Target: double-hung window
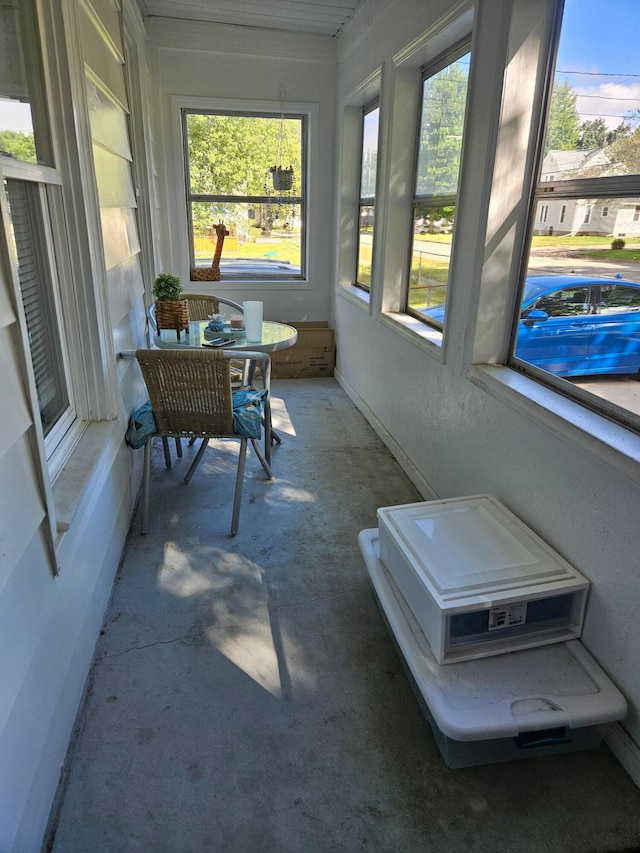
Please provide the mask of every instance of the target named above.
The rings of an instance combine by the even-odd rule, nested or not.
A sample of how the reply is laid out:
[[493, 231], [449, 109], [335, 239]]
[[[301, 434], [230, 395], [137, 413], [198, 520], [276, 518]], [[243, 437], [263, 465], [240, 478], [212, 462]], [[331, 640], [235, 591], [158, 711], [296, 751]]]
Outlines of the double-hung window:
[[14, 268], [21, 299], [44, 444], [49, 462], [76, 420], [58, 272], [65, 242], [60, 232], [62, 217], [61, 178], [53, 163], [53, 150], [45, 108], [44, 76], [40, 58], [35, 11], [31, 3], [8, 0], [0, 6], [0, 26], [5, 34], [4, 44], [6, 49], [0, 61], [0, 161], [4, 198], [2, 207], [6, 242]]
[[358, 228], [358, 239], [356, 285], [369, 292], [371, 284], [375, 210], [375, 200], [378, 150], [379, 104], [377, 100], [364, 108], [362, 116], [361, 157]]
[[217, 267], [223, 280], [300, 279], [305, 277], [306, 161], [306, 116], [287, 113], [256, 113], [182, 109], [182, 126], [185, 164], [188, 232], [192, 280], [205, 280], [211, 267]]
[[411, 244], [406, 312], [438, 328], [443, 329], [457, 199], [470, 61], [469, 42], [465, 41], [423, 70], [422, 93], [413, 200], [413, 232]]
[[[640, 25], [640, 8], [635, 0], [612, 0], [604, 14], [584, 11], [582, 4], [573, 0], [565, 3], [555, 66], [547, 83], [547, 122], [540, 135], [538, 180], [533, 193], [527, 261], [523, 266], [522, 283], [512, 339], [510, 363], [536, 378], [584, 401], [584, 393], [595, 394], [589, 405], [636, 427], [640, 424], [640, 408], [632, 403], [636, 395], [624, 391], [625, 376], [640, 373], [640, 224], [636, 216], [640, 203], [640, 96], [637, 82], [640, 64], [632, 35]], [[560, 314], [549, 307], [558, 304], [567, 306]]]

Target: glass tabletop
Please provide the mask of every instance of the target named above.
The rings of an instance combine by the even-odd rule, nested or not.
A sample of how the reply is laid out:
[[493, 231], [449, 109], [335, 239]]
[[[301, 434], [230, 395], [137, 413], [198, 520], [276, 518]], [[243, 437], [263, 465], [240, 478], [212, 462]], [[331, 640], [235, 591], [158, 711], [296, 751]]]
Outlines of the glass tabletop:
[[293, 327], [283, 323], [268, 321], [264, 321], [262, 325], [262, 337], [260, 341], [247, 341], [244, 330], [232, 329], [226, 326], [222, 331], [211, 331], [207, 328], [208, 320], [202, 321], [191, 321], [188, 332], [183, 330], [178, 337], [176, 330], [162, 330], [154, 336], [154, 344], [160, 348], [199, 348], [215, 338], [226, 338], [232, 341], [221, 349], [238, 349], [270, 352], [285, 349], [295, 344], [298, 336], [297, 330]]

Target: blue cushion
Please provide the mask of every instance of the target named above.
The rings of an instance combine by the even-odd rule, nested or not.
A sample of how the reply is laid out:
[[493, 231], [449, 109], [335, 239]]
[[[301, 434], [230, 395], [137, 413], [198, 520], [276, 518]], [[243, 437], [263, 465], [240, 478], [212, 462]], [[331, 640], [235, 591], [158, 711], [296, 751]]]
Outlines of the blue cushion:
[[235, 432], [247, 438], [260, 439], [261, 435], [261, 420], [264, 403], [269, 391], [265, 389], [259, 390], [245, 388], [232, 391], [233, 413], [233, 427]]
[[150, 437], [158, 432], [156, 423], [154, 418], [150, 401], [147, 401], [145, 404], [133, 412], [130, 418], [128, 428], [125, 435], [125, 439], [127, 444], [134, 449], [137, 449], [144, 446]]

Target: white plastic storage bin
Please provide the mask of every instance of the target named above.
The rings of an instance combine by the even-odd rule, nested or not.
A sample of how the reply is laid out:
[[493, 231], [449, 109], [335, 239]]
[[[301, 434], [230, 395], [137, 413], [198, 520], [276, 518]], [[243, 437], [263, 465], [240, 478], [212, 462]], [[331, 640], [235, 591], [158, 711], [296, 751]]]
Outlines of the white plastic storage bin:
[[604, 725], [625, 716], [627, 709], [624, 697], [578, 640], [571, 641], [443, 666], [438, 664], [414, 615], [379, 557], [379, 531], [373, 529], [360, 532], [359, 544], [376, 597], [420, 703], [432, 727], [435, 740], [447, 765], [456, 768], [593, 748], [600, 744]]
[[443, 664], [488, 656], [523, 648], [580, 638], [589, 582], [584, 577], [505, 507], [489, 494], [467, 497], [381, 508], [378, 512], [381, 558], [414, 614], [438, 663]]

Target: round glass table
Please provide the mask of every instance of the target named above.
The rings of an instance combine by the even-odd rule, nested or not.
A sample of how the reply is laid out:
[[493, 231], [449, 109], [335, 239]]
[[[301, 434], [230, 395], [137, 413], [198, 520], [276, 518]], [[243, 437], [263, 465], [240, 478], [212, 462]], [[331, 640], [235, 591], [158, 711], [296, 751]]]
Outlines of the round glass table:
[[237, 330], [226, 327], [221, 331], [211, 331], [207, 328], [208, 321], [191, 321], [188, 332], [183, 330], [179, 335], [175, 330], [162, 330], [154, 335], [154, 344], [160, 348], [199, 348], [216, 338], [224, 338], [231, 339], [230, 343], [219, 348], [224, 349], [236, 349], [269, 352], [285, 349], [294, 345], [297, 341], [298, 333], [295, 328], [284, 323], [269, 321], [264, 321], [262, 325], [262, 337], [260, 341], [247, 341], [244, 330]]

